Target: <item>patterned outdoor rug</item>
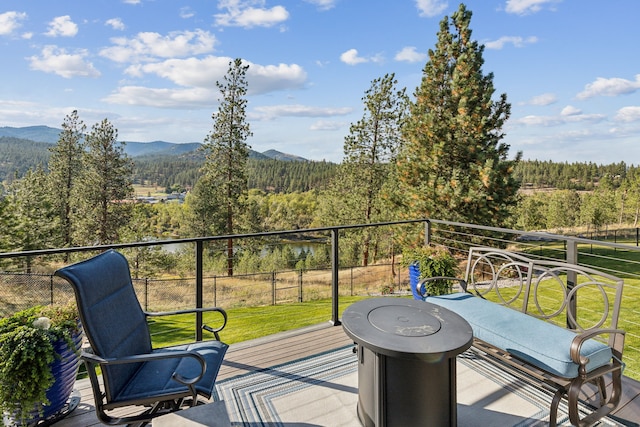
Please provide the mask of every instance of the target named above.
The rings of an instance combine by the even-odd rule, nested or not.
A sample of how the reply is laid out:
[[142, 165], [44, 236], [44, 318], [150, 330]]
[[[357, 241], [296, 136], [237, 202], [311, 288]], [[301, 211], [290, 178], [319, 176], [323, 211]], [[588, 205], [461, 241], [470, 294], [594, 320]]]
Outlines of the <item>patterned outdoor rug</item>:
[[[333, 427], [360, 426], [356, 412], [358, 396], [357, 383], [357, 360], [350, 346], [341, 349], [283, 365], [221, 381], [217, 385], [218, 398], [224, 400], [233, 426], [255, 427], [260, 426], [304, 427], [322, 426]], [[474, 356], [471, 351], [458, 356], [458, 426], [547, 426], [548, 410], [552, 397], [548, 392], [532, 386], [496, 368], [489, 363]], [[558, 415], [560, 425], [569, 425], [566, 406], [561, 403]], [[599, 425], [608, 426], [622, 426], [607, 418]]]

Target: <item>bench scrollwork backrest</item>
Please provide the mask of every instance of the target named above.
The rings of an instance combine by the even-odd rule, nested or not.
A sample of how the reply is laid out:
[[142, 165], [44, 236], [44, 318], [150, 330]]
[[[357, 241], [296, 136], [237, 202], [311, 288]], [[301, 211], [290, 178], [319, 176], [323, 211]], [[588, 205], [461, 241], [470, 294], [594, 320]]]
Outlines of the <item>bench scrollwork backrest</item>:
[[570, 328], [579, 331], [586, 331], [598, 328], [617, 328], [618, 319], [622, 295], [623, 280], [609, 274], [587, 267], [575, 265], [559, 261], [533, 259], [521, 254], [499, 249], [475, 247], [470, 249], [465, 277], [469, 291], [481, 297], [557, 324], [565, 324]]

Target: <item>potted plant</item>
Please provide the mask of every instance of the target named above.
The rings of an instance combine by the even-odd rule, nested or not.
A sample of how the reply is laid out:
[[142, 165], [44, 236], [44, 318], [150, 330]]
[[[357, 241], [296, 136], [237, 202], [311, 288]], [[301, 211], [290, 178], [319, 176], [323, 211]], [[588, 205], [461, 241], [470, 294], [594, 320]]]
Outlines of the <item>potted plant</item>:
[[79, 356], [82, 332], [75, 304], [64, 305], [36, 306], [16, 313], [0, 320], [0, 407], [4, 416], [4, 423], [11, 423], [21, 425], [35, 422], [40, 419], [47, 419], [63, 409], [71, 393], [80, 362]]
[[[420, 246], [403, 250], [403, 253], [401, 265], [409, 268], [410, 283], [413, 296], [417, 299], [422, 299], [422, 297], [417, 291], [417, 286], [420, 280], [431, 277], [457, 277], [458, 271], [458, 264], [456, 259], [446, 248], [442, 247]], [[441, 295], [449, 293], [451, 289], [450, 280], [437, 280], [429, 281], [424, 284], [426, 294], [431, 295]]]

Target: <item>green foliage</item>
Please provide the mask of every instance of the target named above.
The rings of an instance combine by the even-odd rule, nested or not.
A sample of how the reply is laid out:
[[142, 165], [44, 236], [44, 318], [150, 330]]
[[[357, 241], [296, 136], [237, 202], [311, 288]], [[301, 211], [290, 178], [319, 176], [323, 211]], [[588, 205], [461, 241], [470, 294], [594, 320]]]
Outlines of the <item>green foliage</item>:
[[[11, 229], [11, 244], [14, 250], [32, 250], [53, 247], [58, 243], [55, 232], [58, 221], [53, 203], [54, 199], [51, 195], [50, 187], [45, 172], [39, 167], [34, 171], [28, 171], [23, 178], [15, 181], [9, 186], [9, 204], [10, 208], [8, 213], [13, 221]], [[30, 269], [31, 260], [26, 258], [26, 269]]]
[[72, 211], [74, 207], [74, 189], [81, 177], [83, 171], [84, 137], [86, 126], [79, 118], [78, 113], [75, 109], [71, 114], [65, 117], [57, 144], [50, 148], [51, 156], [48, 163], [49, 171], [49, 183], [51, 191], [53, 208], [55, 209], [59, 229], [57, 230], [60, 246], [69, 247], [73, 245], [73, 232]]
[[[344, 139], [344, 160], [331, 183], [320, 208], [319, 219], [324, 225], [335, 224], [371, 223], [383, 219], [387, 213], [386, 200], [381, 194], [383, 188], [390, 176], [390, 164], [394, 161], [401, 144], [401, 132], [407, 111], [409, 101], [404, 89], [398, 89], [395, 74], [388, 74], [381, 78], [374, 79], [363, 97], [364, 111], [363, 117], [355, 123], [351, 124], [349, 134]], [[362, 262], [364, 266], [369, 265], [371, 248], [376, 246], [378, 237], [373, 230], [364, 230], [351, 238], [355, 240], [351, 248], [358, 247], [362, 254]]]
[[4, 136], [0, 138], [0, 181], [9, 181], [16, 177], [20, 178], [29, 170], [35, 169], [39, 165], [43, 167], [46, 166], [50, 156], [48, 149], [51, 145], [47, 143], [31, 141], [30, 140]]
[[[483, 47], [471, 39], [470, 21], [471, 14], [462, 3], [450, 20], [447, 16], [442, 20], [435, 49], [429, 51], [429, 60], [424, 68], [422, 82], [415, 92], [416, 100], [412, 105], [408, 123], [404, 128], [405, 148], [398, 158], [399, 193], [396, 200], [402, 205], [402, 215], [411, 218], [427, 217], [486, 225], [502, 225], [510, 214], [510, 208], [515, 205], [518, 185], [513, 176], [514, 168], [520, 158], [519, 153], [514, 160], [507, 160], [509, 146], [501, 142], [504, 136], [502, 129], [511, 112], [504, 93], [495, 101], [491, 100], [494, 93], [493, 74], [483, 74]], [[456, 31], [450, 33], [450, 26]]]
[[[403, 250], [401, 266], [408, 267], [413, 264], [417, 265], [420, 272], [419, 279], [442, 276], [443, 277], [458, 277], [459, 270], [457, 260], [446, 248], [422, 246], [415, 248], [411, 248]], [[426, 293], [429, 295], [441, 295], [450, 293], [451, 287], [449, 280], [439, 279], [437, 280], [429, 281], [425, 283]]]
[[[53, 343], [61, 339], [71, 343], [71, 336], [78, 328], [76, 305], [43, 307], [39, 306], [18, 312], [11, 316], [0, 320], [0, 412], [14, 414], [23, 422], [28, 419], [38, 403], [47, 403], [46, 392], [55, 380], [48, 366], [59, 356], [55, 352]], [[45, 318], [50, 319], [50, 326], [48, 326]]]
[[289, 161], [270, 159], [255, 159], [249, 158], [247, 165], [248, 189], [257, 189], [271, 193], [283, 193], [306, 192], [312, 190], [322, 190], [326, 188], [330, 180], [334, 177], [339, 165], [334, 163], [323, 161]]
[[87, 150], [83, 159], [83, 173], [73, 191], [76, 203], [73, 218], [76, 226], [74, 230], [77, 242], [83, 244], [107, 244], [119, 241], [119, 230], [129, 220], [130, 204], [122, 201], [133, 198], [133, 190], [131, 178], [133, 164], [124, 151], [124, 144], [117, 141], [117, 131], [108, 120], [104, 120], [92, 126], [92, 130], [86, 137]]
[[624, 162], [603, 165], [599, 165], [592, 162], [575, 162], [571, 163], [535, 160], [523, 160], [517, 164], [513, 175], [522, 183], [523, 188], [537, 189], [542, 188], [553, 188], [561, 190], [592, 190], [598, 186], [603, 178], [607, 177], [613, 187], [616, 188], [638, 168], [629, 166]]
[[[238, 231], [237, 222], [243, 212], [247, 189], [246, 167], [250, 149], [246, 141], [252, 134], [246, 118], [246, 106], [247, 80], [246, 75], [249, 65], [243, 65], [242, 60], [238, 58], [229, 63], [229, 68], [223, 82], [215, 82], [222, 96], [218, 111], [213, 114], [213, 129], [206, 137], [202, 148], [206, 153], [206, 159], [202, 170], [203, 176], [196, 184], [189, 204], [194, 232], [198, 233], [230, 235]], [[228, 239], [228, 274], [233, 276], [233, 241]]]

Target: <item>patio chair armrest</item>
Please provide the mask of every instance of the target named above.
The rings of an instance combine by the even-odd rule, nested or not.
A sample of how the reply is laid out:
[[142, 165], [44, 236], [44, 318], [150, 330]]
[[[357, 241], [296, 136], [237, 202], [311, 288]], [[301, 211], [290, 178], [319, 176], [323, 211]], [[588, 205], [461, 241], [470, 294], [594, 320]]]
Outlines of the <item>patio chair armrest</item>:
[[420, 280], [416, 286], [417, 292], [423, 297], [429, 296], [422, 293], [423, 284], [429, 281], [440, 280], [447, 280], [458, 281], [463, 292], [466, 293], [467, 291], [467, 283], [464, 279], [460, 278], [444, 276], [433, 276], [435, 277], [430, 277]]
[[200, 372], [196, 377], [190, 378], [186, 378], [175, 372], [171, 375], [175, 380], [185, 385], [193, 384], [199, 381], [204, 375], [206, 368], [206, 362], [203, 356], [194, 351], [177, 350], [175, 351], [159, 352], [155, 353], [132, 355], [119, 358], [103, 358], [92, 353], [83, 352], [81, 356], [83, 360], [88, 362], [93, 365], [114, 365], [132, 363], [150, 362], [156, 360], [161, 360], [165, 359], [190, 357], [196, 359], [201, 367]]
[[579, 369], [580, 373], [586, 373], [586, 365], [589, 361], [588, 358], [581, 356], [580, 352], [583, 344], [588, 340], [601, 335], [608, 335], [614, 337], [608, 341], [613, 343], [612, 349], [615, 358], [621, 359], [626, 331], [619, 329], [598, 328], [580, 333], [572, 340], [570, 351], [570, 356], [573, 362], [580, 365]]
[[216, 328], [213, 328], [207, 325], [203, 325], [202, 329], [214, 334], [216, 340], [220, 341], [219, 332], [223, 330], [226, 326], [228, 320], [228, 316], [225, 310], [219, 307], [207, 307], [203, 308], [199, 308], [180, 310], [173, 311], [155, 312], [144, 312], [146, 316], [151, 317], [167, 316], [172, 315], [189, 314], [200, 313], [213, 312], [217, 312], [222, 315], [223, 319], [222, 325]]

